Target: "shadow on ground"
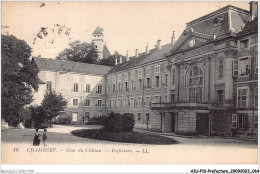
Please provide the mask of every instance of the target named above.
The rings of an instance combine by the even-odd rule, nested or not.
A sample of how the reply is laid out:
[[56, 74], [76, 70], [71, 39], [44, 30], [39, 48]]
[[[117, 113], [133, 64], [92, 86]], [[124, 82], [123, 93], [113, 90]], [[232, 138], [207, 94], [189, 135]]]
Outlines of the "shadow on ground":
[[[79, 143], [96, 143], [101, 141], [97, 141], [90, 139], [83, 138], [72, 136], [71, 131], [84, 128], [86, 129], [101, 128], [101, 126], [79, 126], [75, 127], [70, 125], [71, 126], [68, 126], [54, 125], [53, 128], [48, 128], [47, 130], [47, 134], [48, 140], [47, 138], [47, 143], [74, 143], [72, 142]], [[11, 129], [1, 130], [2, 136], [1, 138], [2, 142], [17, 143], [33, 143], [34, 133], [35, 135], [35, 129], [14, 129], [16, 128]], [[43, 130], [41, 129], [40, 128], [39, 132], [41, 135], [43, 134]], [[41, 137], [40, 138], [42, 143], [42, 136]]]
[[102, 129], [79, 129], [81, 130], [76, 130], [72, 131], [72, 134], [79, 137], [88, 138], [99, 140], [103, 140], [115, 142], [128, 143], [143, 144], [147, 144], [166, 145], [177, 144], [177, 142], [173, 138], [169, 138], [162, 136], [154, 134], [150, 134], [131, 131], [133, 132], [116, 132], [106, 131]]

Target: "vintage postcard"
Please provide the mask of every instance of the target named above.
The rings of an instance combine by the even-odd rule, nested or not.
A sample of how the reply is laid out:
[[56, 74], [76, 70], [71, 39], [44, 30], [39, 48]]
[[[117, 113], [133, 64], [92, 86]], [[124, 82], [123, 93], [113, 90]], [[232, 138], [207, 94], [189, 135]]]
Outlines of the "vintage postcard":
[[[31, 2], [2, 2], [1, 41], [2, 80], [1, 85], [1, 158], [3, 164], [258, 164], [258, 1], [173, 2], [43, 2]], [[256, 170], [247, 172], [260, 172]]]

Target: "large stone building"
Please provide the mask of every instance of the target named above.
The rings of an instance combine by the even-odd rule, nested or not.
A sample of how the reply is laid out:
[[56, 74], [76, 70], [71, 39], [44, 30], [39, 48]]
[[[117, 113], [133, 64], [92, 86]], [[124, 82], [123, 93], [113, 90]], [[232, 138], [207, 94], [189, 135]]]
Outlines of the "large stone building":
[[[168, 75], [175, 78], [169, 78], [169, 84], [174, 84], [168, 87], [168, 94], [175, 93], [175, 95], [168, 95], [168, 101], [175, 101], [170, 103], [153, 103], [152, 110], [157, 114], [151, 114], [158, 119], [158, 126], [151, 129], [162, 131], [182, 133], [217, 134], [238, 134], [247, 135], [253, 132], [257, 133], [257, 37], [258, 33], [257, 20], [257, 2], [250, 2], [250, 12], [233, 6], [229, 6], [222, 8], [207, 15], [194, 20], [188, 23], [186, 28], [181, 35], [170, 52], [166, 54], [169, 68]], [[174, 79], [174, 83], [170, 81]]]
[[[159, 39], [155, 48], [149, 50], [147, 44], [145, 52], [139, 54], [137, 48], [135, 56], [129, 57], [127, 52], [124, 62], [122, 57], [118, 58], [115, 66], [111, 69], [107, 67], [94, 67], [93, 71], [86, 72], [78, 77], [79, 85], [83, 89], [78, 97], [83, 103], [85, 99], [83, 80], [89, 79], [84, 76], [94, 75], [90, 81], [95, 80], [97, 75], [102, 81], [102, 95], [98, 95], [99, 83], [91, 85], [97, 87], [92, 97], [99, 107], [98, 100], [102, 100], [101, 108], [93, 107], [87, 111], [84, 106], [81, 111], [77, 111], [79, 123], [81, 117], [105, 115], [111, 112], [124, 113], [131, 113], [135, 114], [136, 127], [161, 132], [173, 132], [181, 134], [215, 134], [257, 136], [258, 118], [257, 102], [258, 90], [257, 86], [258, 78], [257, 73], [258, 51], [258, 31], [257, 2], [250, 2], [250, 12], [233, 6], [227, 6], [211, 13], [189, 22], [181, 35], [175, 43], [174, 32], [170, 43], [162, 46]], [[99, 37], [94, 42], [101, 51], [103, 34], [102, 30], [98, 27], [92, 35]], [[68, 110], [67, 114], [72, 116], [76, 111]], [[54, 74], [62, 71], [51, 68]], [[67, 97], [73, 103], [72, 96], [71, 92]], [[38, 64], [41, 59], [35, 57], [34, 61]], [[68, 87], [73, 91], [73, 86], [69, 83]], [[94, 69], [102, 70], [102, 73], [96, 72]], [[74, 80], [72, 73], [70, 83]], [[67, 62], [68, 65], [73, 64], [79, 64]], [[89, 65], [85, 68], [98, 65]], [[76, 75], [81, 73], [75, 70]], [[47, 79], [41, 78], [45, 83]], [[53, 62], [58, 60], [47, 60]]]
[[126, 56], [126, 61], [122, 62], [121, 56], [119, 62], [106, 76], [107, 80], [107, 108], [111, 113], [111, 111], [119, 113], [132, 113], [135, 115], [136, 127], [144, 128], [153, 130], [156, 125], [158, 124], [157, 119], [152, 116], [151, 105], [153, 103], [166, 102], [167, 100], [168, 73], [167, 68], [167, 59], [165, 59], [164, 54], [169, 52], [174, 44], [174, 34], [172, 38], [172, 43], [167, 44], [161, 46], [161, 40], [158, 40], [157, 43], [156, 48], [149, 50], [147, 44], [146, 48], [146, 52], [139, 54], [137, 49], [135, 57], [130, 57]]
[[105, 81], [104, 77], [109, 71], [111, 67], [99, 65], [82, 63], [68, 61], [49, 59], [33, 57], [32, 62], [33, 66], [37, 67], [39, 71], [38, 76], [45, 84], [39, 85], [39, 89], [34, 95], [34, 100], [33, 105], [39, 105], [43, 99], [45, 92], [52, 90], [61, 93], [68, 102], [67, 109], [66, 107], [65, 112], [66, 116], [71, 118], [73, 123], [87, 122], [91, 117], [101, 116], [105, 114]]

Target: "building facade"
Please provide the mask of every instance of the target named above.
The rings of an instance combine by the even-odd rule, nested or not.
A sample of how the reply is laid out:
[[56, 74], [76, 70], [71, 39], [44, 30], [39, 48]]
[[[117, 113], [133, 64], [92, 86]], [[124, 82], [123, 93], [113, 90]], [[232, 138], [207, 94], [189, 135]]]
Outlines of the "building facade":
[[[82, 115], [86, 118], [109, 114], [111, 112], [122, 113], [133, 113], [135, 117], [135, 127], [160, 132], [173, 132], [179, 134], [192, 134], [238, 136], [248, 136], [257, 137], [258, 123], [258, 29], [257, 2], [250, 2], [250, 12], [233, 6], [227, 6], [211, 13], [189, 22], [181, 35], [175, 43], [174, 33], [170, 43], [162, 46], [159, 39], [155, 48], [149, 50], [147, 44], [145, 53], [139, 53], [136, 49], [136, 55], [132, 57], [127, 56], [118, 58], [113, 68], [99, 66], [93, 69], [103, 70], [102, 73], [71, 71], [65, 73], [68, 81], [68, 93], [61, 91], [61, 75], [62, 71], [48, 68], [48, 73], [45, 68], [36, 66], [40, 69], [40, 79], [46, 83], [45, 87], [39, 87], [48, 90], [48, 83], [49, 73], [53, 74], [53, 84], [58, 85], [56, 90], [60, 90], [71, 103], [65, 113], [79, 120]], [[98, 49], [102, 51], [103, 33], [99, 27], [94, 31], [93, 36], [100, 36], [94, 42]], [[77, 94], [74, 90], [76, 81], [79, 85]], [[38, 66], [39, 57], [33, 60]], [[78, 104], [75, 108], [73, 103], [77, 103], [75, 99], [79, 99]], [[71, 65], [79, 63], [66, 62]], [[90, 83], [90, 87], [85, 86]]]
[[41, 58], [34, 57], [32, 60], [32, 64], [39, 70], [38, 77], [46, 84], [39, 85], [39, 89], [34, 95], [34, 101], [31, 105], [40, 105], [45, 93], [51, 90], [57, 93], [61, 93], [64, 98], [68, 101], [68, 104], [64, 114], [71, 119], [74, 124], [88, 122], [91, 117], [101, 116], [106, 113], [105, 104], [105, 80], [104, 75], [108, 73], [111, 68], [106, 66], [92, 64], [88, 64], [68, 61], [57, 60]]
[[159, 39], [157, 42], [156, 48], [149, 50], [147, 44], [146, 48], [146, 52], [139, 54], [137, 49], [135, 56], [129, 58], [126, 56], [127, 61], [122, 63], [121, 59], [118, 64], [106, 75], [107, 81], [107, 107], [109, 112], [114, 112], [123, 114], [126, 113], [133, 113], [135, 116], [135, 127], [142, 128], [150, 130], [153, 129], [153, 124], [157, 124], [157, 120], [153, 120], [151, 107], [152, 103], [167, 102], [167, 90], [168, 82], [167, 61], [164, 57], [164, 54], [170, 51], [174, 43], [174, 35], [171, 43], [161, 46], [161, 42]]
[[[157, 113], [158, 120], [163, 126], [155, 128], [159, 131], [163, 131], [190, 134], [222, 134], [226, 135], [257, 136], [257, 131], [258, 127], [257, 122], [257, 67], [257, 35], [258, 31], [257, 24], [257, 12], [247, 11], [232, 6], [228, 6], [207, 15], [187, 23], [187, 26], [171, 51], [166, 56], [171, 71], [167, 73], [176, 81], [168, 83], [174, 85], [168, 87], [168, 94], [175, 93], [176, 95], [168, 95], [169, 99], [174, 102], [164, 104], [155, 102], [152, 106], [152, 110]], [[251, 10], [257, 10], [257, 2], [250, 2]]]

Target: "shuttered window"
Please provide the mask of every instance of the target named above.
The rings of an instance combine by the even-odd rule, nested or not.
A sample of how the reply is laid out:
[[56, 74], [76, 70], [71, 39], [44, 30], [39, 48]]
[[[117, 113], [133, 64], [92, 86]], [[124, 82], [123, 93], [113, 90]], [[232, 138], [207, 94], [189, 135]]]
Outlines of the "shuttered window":
[[238, 77], [238, 60], [236, 59], [234, 60], [233, 61], [233, 77]]
[[241, 87], [237, 89], [237, 106], [241, 108], [247, 108], [248, 106], [248, 98], [249, 100], [248, 94], [249, 96], [248, 91], [248, 87]]
[[232, 128], [237, 128], [237, 114], [232, 114]]

